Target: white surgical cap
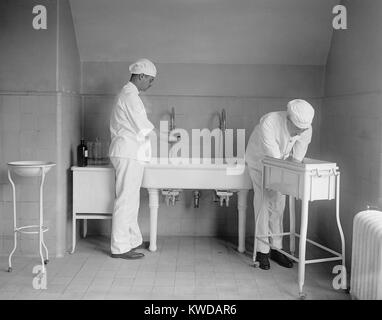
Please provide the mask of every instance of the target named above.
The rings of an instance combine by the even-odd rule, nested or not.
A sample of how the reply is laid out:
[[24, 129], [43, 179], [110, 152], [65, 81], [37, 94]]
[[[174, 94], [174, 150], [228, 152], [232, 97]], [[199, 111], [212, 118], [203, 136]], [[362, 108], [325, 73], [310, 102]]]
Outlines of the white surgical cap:
[[155, 65], [149, 60], [147, 59], [140, 59], [138, 60], [129, 66], [129, 71], [133, 74], [140, 74], [142, 73], [151, 76], [155, 77], [157, 72]]
[[288, 101], [287, 108], [287, 115], [288, 113], [290, 119], [297, 127], [302, 129], [306, 129], [310, 127], [313, 120], [315, 111], [314, 110], [312, 106], [307, 101], [300, 99], [296, 99], [289, 102]]

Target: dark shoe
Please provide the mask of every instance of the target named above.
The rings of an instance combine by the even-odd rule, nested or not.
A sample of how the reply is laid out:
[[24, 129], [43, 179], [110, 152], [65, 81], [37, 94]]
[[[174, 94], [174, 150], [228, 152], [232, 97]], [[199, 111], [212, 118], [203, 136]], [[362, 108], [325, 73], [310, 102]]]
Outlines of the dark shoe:
[[143, 253], [136, 252], [133, 250], [131, 250], [127, 252], [122, 254], [111, 254], [111, 257], [114, 258], [131, 259], [137, 259], [145, 257]]
[[270, 269], [270, 265], [268, 257], [269, 254], [265, 254], [260, 252], [257, 252], [256, 255], [256, 261], [259, 262], [259, 267], [264, 270], [268, 270]]
[[148, 241], [143, 241], [142, 244], [132, 249], [132, 250], [141, 249], [147, 249], [145, 250], [149, 249], [150, 242]]
[[278, 263], [280, 265], [286, 268], [292, 268], [293, 266], [293, 262], [287, 257], [281, 253], [276, 250], [271, 250], [270, 254], [270, 258], [274, 261]]

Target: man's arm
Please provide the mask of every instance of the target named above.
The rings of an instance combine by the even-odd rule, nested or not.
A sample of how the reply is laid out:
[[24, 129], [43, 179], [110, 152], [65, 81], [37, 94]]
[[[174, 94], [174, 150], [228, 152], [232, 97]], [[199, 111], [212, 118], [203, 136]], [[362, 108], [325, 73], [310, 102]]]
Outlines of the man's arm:
[[304, 158], [306, 154], [309, 145], [311, 141], [312, 133], [312, 128], [310, 128], [301, 134], [301, 138], [297, 141], [293, 147], [293, 160], [299, 162], [301, 162]]

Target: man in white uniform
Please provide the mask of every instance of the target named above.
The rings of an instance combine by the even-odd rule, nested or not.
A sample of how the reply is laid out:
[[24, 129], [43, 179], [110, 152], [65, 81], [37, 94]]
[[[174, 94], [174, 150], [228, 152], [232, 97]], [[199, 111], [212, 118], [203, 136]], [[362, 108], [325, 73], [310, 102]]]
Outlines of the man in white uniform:
[[144, 169], [144, 162], [150, 160], [151, 153], [149, 135], [154, 128], [153, 124], [148, 120], [144, 105], [138, 94], [151, 87], [157, 72], [154, 64], [146, 59], [141, 59], [129, 66], [131, 74], [130, 80], [123, 88], [118, 97], [110, 118], [111, 145], [109, 151], [109, 155], [116, 172], [116, 197], [113, 210], [111, 244], [111, 254], [113, 258], [136, 259], [143, 257], [144, 253], [136, 252], [135, 249], [142, 245], [142, 237], [138, 223], [138, 214], [140, 198], [140, 190]]
[[[251, 178], [253, 183], [254, 193], [254, 205], [255, 219], [260, 214], [256, 232], [257, 235], [265, 235], [269, 233], [279, 234], [283, 232], [283, 214], [285, 206], [285, 196], [278, 192], [271, 190], [264, 190], [264, 198], [262, 201], [262, 159], [267, 156], [279, 159], [284, 159], [301, 162], [305, 156], [308, 146], [311, 141], [312, 133], [312, 129], [311, 125], [314, 115], [314, 109], [306, 100], [297, 99], [290, 101], [287, 105], [287, 111], [273, 112], [267, 114], [262, 117], [259, 124], [255, 128], [249, 139], [246, 151], [246, 160]], [[270, 258], [285, 267], [291, 268], [293, 265], [291, 260], [276, 250], [270, 250], [270, 246], [258, 240], [256, 251], [256, 259], [262, 269], [266, 270], [270, 269], [270, 265], [268, 257], [270, 251]], [[282, 236], [276, 236], [270, 239], [273, 246], [282, 250]]]

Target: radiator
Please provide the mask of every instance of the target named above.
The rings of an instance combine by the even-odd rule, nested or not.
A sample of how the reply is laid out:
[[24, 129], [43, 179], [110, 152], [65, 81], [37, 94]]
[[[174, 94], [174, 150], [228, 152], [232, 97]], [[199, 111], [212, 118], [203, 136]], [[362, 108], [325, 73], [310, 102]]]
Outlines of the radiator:
[[382, 212], [375, 210], [367, 210], [356, 214], [353, 223], [352, 257], [351, 268], [350, 293], [353, 299], [382, 300]]

